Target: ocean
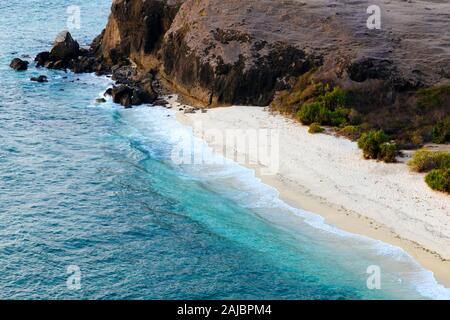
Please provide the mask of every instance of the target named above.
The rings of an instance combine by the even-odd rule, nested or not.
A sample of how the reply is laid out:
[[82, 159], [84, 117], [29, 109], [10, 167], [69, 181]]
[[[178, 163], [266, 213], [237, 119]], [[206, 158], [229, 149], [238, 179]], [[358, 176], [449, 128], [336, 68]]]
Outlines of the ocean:
[[[261, 182], [253, 171], [228, 160], [212, 161], [208, 164], [179, 165], [170, 156], [180, 136], [188, 135], [201, 146], [205, 157], [218, 158], [204, 142], [193, 137], [191, 129], [177, 122], [174, 111], [158, 107], [142, 106], [127, 110], [109, 101], [103, 104], [94, 103], [112, 82], [106, 77], [36, 68], [32, 60], [37, 53], [49, 49], [57, 33], [69, 25], [71, 34], [83, 45], [88, 44], [105, 26], [111, 1], [13, 0], [0, 2], [0, 152], [0, 299], [445, 299], [450, 297], [450, 290], [437, 283], [431, 272], [422, 268], [401, 249], [329, 226], [318, 215], [290, 207], [279, 199], [277, 191]], [[8, 64], [15, 56], [30, 61], [29, 71], [15, 73]], [[49, 83], [30, 82], [30, 76], [47, 75]], [[373, 287], [373, 271], [380, 274], [380, 284]], [[72, 18], [78, 9], [80, 13], [79, 27]]]

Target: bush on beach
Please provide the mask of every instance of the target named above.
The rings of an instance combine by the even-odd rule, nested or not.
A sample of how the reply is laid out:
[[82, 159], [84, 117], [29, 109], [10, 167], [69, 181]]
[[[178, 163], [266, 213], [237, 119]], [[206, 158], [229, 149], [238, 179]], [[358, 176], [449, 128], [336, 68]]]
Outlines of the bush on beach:
[[[321, 125], [327, 125], [338, 126], [345, 125], [348, 121], [351, 110], [345, 107], [347, 99], [347, 92], [337, 86], [331, 91], [326, 92], [316, 97], [310, 101], [302, 104], [301, 105], [297, 113], [298, 119], [304, 124], [309, 125], [315, 122]], [[324, 89], [319, 91], [326, 90]]]
[[435, 190], [450, 193], [450, 168], [445, 168], [447, 169], [434, 169], [432, 170], [426, 175], [425, 180], [429, 187]]
[[325, 131], [326, 130], [319, 125], [321, 124], [316, 123], [312, 123], [309, 128], [308, 132], [312, 134], [317, 133], [321, 133]]
[[412, 159], [408, 163], [409, 167], [414, 171], [419, 172], [428, 172], [434, 169], [443, 169], [450, 168], [450, 152], [442, 151], [430, 151], [426, 149], [420, 149], [414, 153]]
[[389, 143], [389, 138], [382, 129], [377, 131], [373, 130], [362, 134], [358, 141], [358, 146], [363, 152], [363, 156], [367, 159], [374, 159], [381, 160], [387, 162], [395, 162], [395, 158], [397, 151], [397, 147], [394, 143]]

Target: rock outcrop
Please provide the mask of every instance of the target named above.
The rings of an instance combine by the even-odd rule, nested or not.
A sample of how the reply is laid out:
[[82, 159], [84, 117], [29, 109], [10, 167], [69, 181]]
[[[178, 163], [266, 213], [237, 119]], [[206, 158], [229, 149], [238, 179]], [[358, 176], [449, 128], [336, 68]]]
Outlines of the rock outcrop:
[[51, 50], [50, 55], [52, 57], [57, 61], [60, 60], [65, 61], [69, 61], [70, 59], [78, 57], [80, 49], [78, 42], [73, 39], [71, 35], [68, 31], [61, 31], [57, 36], [54, 42], [53, 47]]
[[34, 82], [45, 83], [43, 82], [48, 82], [48, 78], [44, 75], [41, 75], [37, 77], [31, 77], [30, 80]]
[[[107, 27], [94, 42], [96, 56], [111, 66], [116, 65], [129, 58], [144, 72], [156, 71], [161, 82], [196, 102], [209, 106], [239, 104], [268, 105], [277, 91], [291, 88], [292, 79], [312, 70], [316, 71], [316, 80], [338, 83], [345, 87], [363, 88], [374, 84], [393, 92], [417, 89], [450, 81], [445, 71], [450, 63], [449, 48], [437, 45], [435, 49], [423, 42], [412, 43], [418, 37], [430, 38], [439, 31], [439, 24], [430, 22], [428, 29], [422, 28], [412, 19], [411, 14], [418, 7], [408, 8], [398, 1], [383, 5], [391, 9], [383, 12], [383, 30], [369, 30], [366, 26], [366, 9], [374, 1], [361, 1], [349, 4], [326, 0], [308, 0], [300, 2], [293, 0], [114, 0]], [[425, 10], [419, 14], [426, 19], [431, 19], [431, 14]], [[396, 21], [393, 10], [403, 18]], [[436, 13], [438, 19], [446, 17]], [[434, 3], [438, 11], [440, 4]]]
[[16, 71], [24, 71], [28, 69], [28, 62], [20, 59], [21, 58], [15, 58], [11, 61], [10, 66], [10, 67]]

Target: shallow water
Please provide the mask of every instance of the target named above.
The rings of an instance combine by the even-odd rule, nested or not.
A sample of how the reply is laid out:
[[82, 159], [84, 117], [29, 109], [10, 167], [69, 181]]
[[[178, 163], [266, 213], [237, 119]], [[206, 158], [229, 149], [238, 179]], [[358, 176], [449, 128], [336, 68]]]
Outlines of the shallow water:
[[[320, 217], [290, 207], [279, 200], [277, 192], [259, 181], [252, 171], [222, 159], [216, 165], [180, 166], [171, 161], [171, 153], [179, 135], [192, 134], [190, 129], [177, 123], [173, 112], [157, 107], [142, 107], [126, 110], [109, 102], [96, 106], [94, 102], [110, 83], [107, 78], [37, 69], [32, 64], [27, 72], [14, 72], [7, 65], [14, 56], [31, 55], [50, 48], [53, 37], [65, 27], [70, 1], [14, 1], [0, 2], [0, 74], [3, 83], [0, 98], [0, 298], [28, 299], [32, 298], [169, 299], [271, 298], [290, 299], [368, 299], [449, 298], [449, 291], [436, 283], [431, 273], [421, 268], [400, 249], [338, 230], [324, 224]], [[81, 1], [81, 28], [71, 33], [85, 45], [104, 28], [111, 1]], [[368, 290], [366, 269], [372, 265], [381, 267], [381, 290]], [[81, 271], [81, 290], [71, 290], [66, 286], [68, 265], [77, 265]], [[46, 74], [51, 82], [42, 84], [29, 81], [30, 76]], [[205, 157], [217, 157], [203, 144]]]

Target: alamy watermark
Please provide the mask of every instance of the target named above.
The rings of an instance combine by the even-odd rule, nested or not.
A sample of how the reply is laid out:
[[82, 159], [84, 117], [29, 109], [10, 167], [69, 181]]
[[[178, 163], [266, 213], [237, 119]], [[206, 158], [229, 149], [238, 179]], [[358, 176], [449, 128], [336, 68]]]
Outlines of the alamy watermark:
[[[228, 159], [233, 160], [240, 164], [250, 166], [258, 166], [260, 169], [259, 173], [262, 175], [273, 175], [277, 174], [279, 169], [280, 135], [278, 130], [266, 128], [262, 129], [254, 129], [250, 128], [242, 129], [220, 129], [214, 128], [204, 129], [201, 122], [196, 122], [193, 127], [196, 138], [188, 132], [183, 133], [173, 138], [177, 142], [171, 153], [171, 160], [178, 165], [206, 165], [223, 164]], [[218, 156], [214, 156], [208, 146], [201, 139], [208, 142]]]
[[68, 15], [67, 21], [66, 22], [66, 26], [68, 30], [73, 30], [77, 29], [77, 30], [81, 28], [81, 7], [76, 5], [72, 5], [68, 7], [66, 11]]
[[381, 29], [381, 10], [379, 6], [377, 5], [370, 5], [367, 9], [366, 11], [370, 16], [367, 18], [366, 23], [367, 28], [371, 30], [376, 29], [378, 30]]
[[380, 290], [381, 288], [381, 268], [376, 265], [372, 265], [367, 268], [366, 273], [369, 274], [369, 275], [366, 281], [366, 285], [369, 290]]
[[67, 268], [66, 272], [68, 275], [68, 277], [66, 281], [66, 285], [68, 290], [81, 290], [81, 270], [79, 266], [75, 265], [69, 265]]

